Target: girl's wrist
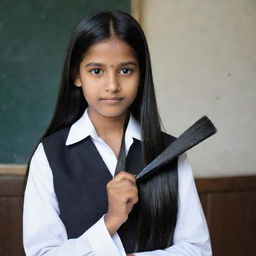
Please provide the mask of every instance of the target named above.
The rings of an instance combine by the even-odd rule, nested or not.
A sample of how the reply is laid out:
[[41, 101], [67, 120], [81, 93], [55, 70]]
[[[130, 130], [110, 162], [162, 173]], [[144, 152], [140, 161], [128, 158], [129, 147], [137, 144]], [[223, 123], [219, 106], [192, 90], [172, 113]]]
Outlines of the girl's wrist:
[[120, 224], [120, 220], [119, 220], [112, 218], [109, 217], [107, 213], [104, 217], [104, 221], [107, 229], [111, 236], [115, 234], [113, 233], [117, 233], [116, 232], [122, 224], [121, 222]]

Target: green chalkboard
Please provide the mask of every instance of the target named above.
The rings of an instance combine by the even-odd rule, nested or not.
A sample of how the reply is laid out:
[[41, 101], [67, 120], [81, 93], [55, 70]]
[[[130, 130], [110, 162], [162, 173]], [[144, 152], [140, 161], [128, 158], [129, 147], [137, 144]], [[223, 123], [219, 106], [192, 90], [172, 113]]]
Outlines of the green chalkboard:
[[1, 0], [0, 3], [0, 164], [12, 163], [19, 164], [27, 163], [29, 157], [35, 145], [45, 130], [51, 118], [54, 109], [62, 67], [69, 38], [71, 32], [80, 19], [93, 10], [108, 8], [130, 12], [130, 1], [125, 0], [29, 0]]

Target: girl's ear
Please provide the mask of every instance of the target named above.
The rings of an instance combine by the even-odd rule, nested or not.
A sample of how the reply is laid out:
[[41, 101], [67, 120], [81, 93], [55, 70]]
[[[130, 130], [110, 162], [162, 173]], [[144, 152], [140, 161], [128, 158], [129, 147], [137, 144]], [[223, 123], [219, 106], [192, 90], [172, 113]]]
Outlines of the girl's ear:
[[75, 78], [74, 82], [75, 86], [79, 87], [83, 86], [82, 85], [79, 75]]

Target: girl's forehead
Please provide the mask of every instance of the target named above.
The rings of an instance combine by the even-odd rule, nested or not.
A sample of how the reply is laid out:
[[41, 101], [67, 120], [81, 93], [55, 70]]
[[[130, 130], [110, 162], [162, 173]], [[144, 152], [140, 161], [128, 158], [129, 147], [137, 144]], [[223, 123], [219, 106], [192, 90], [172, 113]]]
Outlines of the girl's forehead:
[[113, 62], [113, 64], [117, 62], [132, 61], [132, 60], [137, 62], [136, 54], [135, 53], [128, 43], [115, 37], [111, 37], [111, 38], [98, 42], [92, 45], [88, 50], [84, 56], [83, 61], [84, 62], [106, 62], [110, 63]]

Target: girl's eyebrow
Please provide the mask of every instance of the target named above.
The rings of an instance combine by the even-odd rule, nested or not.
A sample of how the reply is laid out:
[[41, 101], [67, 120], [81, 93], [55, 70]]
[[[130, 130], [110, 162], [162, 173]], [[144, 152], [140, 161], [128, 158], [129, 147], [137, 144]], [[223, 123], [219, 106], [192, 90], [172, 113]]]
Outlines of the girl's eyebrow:
[[91, 62], [87, 64], [86, 63], [85, 67], [95, 66], [99, 67], [104, 66], [103, 64], [94, 62]]
[[[102, 67], [107, 66], [101, 63], [93, 62], [91, 62], [87, 64], [84, 66], [86, 67], [94, 66], [98, 67]], [[124, 67], [122, 66], [132, 65], [137, 66], [137, 63], [133, 61], [128, 61], [126, 62], [120, 63], [119, 66]]]
[[137, 63], [133, 61], [127, 61], [129, 62], [120, 63], [120, 66], [124, 66], [131, 65], [137, 66]]

